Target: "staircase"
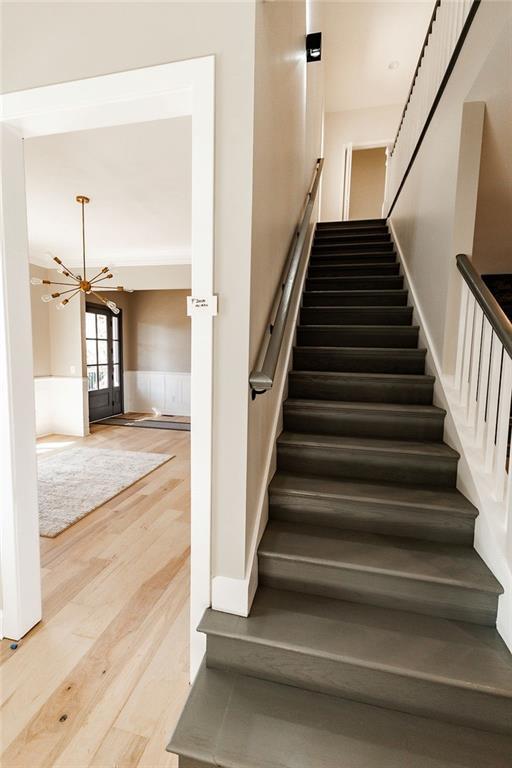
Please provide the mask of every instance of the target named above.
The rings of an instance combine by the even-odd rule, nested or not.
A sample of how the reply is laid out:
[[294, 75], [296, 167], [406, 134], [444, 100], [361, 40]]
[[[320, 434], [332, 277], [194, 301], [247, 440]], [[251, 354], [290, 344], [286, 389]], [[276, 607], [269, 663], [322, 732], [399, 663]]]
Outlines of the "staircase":
[[207, 634], [207, 656], [168, 749], [180, 755], [180, 768], [461, 768], [510, 768], [512, 764], [512, 658], [494, 628], [501, 587], [471, 546], [477, 511], [455, 487], [459, 455], [442, 441], [445, 412], [432, 404], [434, 378], [425, 373], [425, 349], [418, 349], [418, 332], [385, 220], [366, 220], [361, 222], [321, 223], [317, 227], [302, 304], [287, 399], [284, 405], [284, 430], [277, 442], [278, 469], [269, 489], [270, 519], [259, 548], [259, 586], [249, 618], [207, 610], [198, 630]]

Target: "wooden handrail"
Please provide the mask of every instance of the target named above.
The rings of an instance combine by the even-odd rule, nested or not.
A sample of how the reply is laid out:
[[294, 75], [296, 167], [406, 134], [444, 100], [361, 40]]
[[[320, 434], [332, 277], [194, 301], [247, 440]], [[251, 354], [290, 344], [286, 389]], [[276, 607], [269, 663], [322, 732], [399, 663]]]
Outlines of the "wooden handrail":
[[252, 371], [249, 378], [249, 383], [254, 397], [271, 389], [273, 385], [275, 373], [283, 341], [285, 329], [295, 287], [312, 212], [314, 207], [324, 160], [320, 157], [316, 162], [311, 184], [301, 210], [299, 224], [295, 232], [289, 258], [285, 267], [286, 273], [276, 291], [274, 306], [279, 298], [275, 319], [268, 324], [269, 339], [266, 332], [261, 344], [258, 359], [264, 358], [261, 367]]
[[512, 358], [512, 323], [502, 309], [492, 293], [474, 267], [469, 257], [465, 254], [458, 254], [456, 257], [457, 266], [469, 289], [480, 306], [484, 314], [509, 356]]

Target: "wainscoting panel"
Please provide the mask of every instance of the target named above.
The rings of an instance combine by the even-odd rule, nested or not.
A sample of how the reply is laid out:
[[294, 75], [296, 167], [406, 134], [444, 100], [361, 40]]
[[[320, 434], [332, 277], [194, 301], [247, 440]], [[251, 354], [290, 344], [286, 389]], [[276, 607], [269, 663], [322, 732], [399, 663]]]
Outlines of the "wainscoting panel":
[[153, 407], [164, 414], [190, 416], [190, 382], [191, 374], [187, 372], [162, 372], [140, 371], [124, 371], [124, 411], [129, 412], [151, 412]]
[[81, 377], [69, 377], [52, 376], [48, 377], [38, 377], [34, 379], [36, 422], [36, 437], [51, 434], [58, 434], [74, 436], [83, 436], [88, 434], [87, 380]]

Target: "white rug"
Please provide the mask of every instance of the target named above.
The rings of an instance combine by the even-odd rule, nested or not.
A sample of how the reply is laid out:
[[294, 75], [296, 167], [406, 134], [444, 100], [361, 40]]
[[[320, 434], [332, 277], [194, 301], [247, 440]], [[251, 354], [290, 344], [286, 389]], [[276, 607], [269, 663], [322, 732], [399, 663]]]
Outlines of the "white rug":
[[173, 455], [157, 453], [78, 447], [46, 456], [42, 456], [38, 458], [39, 504], [40, 534], [46, 537], [54, 537], [67, 528], [173, 457]]

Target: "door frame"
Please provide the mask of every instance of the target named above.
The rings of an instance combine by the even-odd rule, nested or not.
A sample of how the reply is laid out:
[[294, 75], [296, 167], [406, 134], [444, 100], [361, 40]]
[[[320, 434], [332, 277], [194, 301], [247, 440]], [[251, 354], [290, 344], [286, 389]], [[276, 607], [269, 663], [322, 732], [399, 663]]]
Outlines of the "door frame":
[[191, 592], [190, 615], [191, 677], [195, 677], [205, 650], [205, 637], [195, 631], [204, 610], [210, 605], [211, 573], [211, 522], [213, 323], [216, 305], [213, 295], [214, 223], [214, 148], [215, 59], [214, 55], [10, 93], [2, 96], [1, 139], [2, 154], [0, 219], [3, 254], [0, 275], [0, 477], [3, 494], [0, 528], [3, 611], [3, 635], [17, 641], [42, 619], [35, 439], [35, 418], [26, 201], [25, 195], [23, 141], [29, 137], [192, 115], [192, 293], [202, 311], [192, 312], [191, 348]]
[[393, 143], [393, 139], [355, 143], [349, 142], [342, 144], [342, 185], [340, 203], [340, 212], [342, 221], [348, 221], [350, 213], [351, 176], [352, 170], [352, 157], [353, 151], [365, 149], [381, 148], [385, 148], [386, 152], [386, 168], [382, 214], [384, 215], [385, 204], [388, 181], [388, 165], [387, 161], [388, 153]]
[[[118, 320], [119, 363], [120, 369], [120, 405], [121, 409], [120, 414], [124, 413], [124, 378], [123, 374], [124, 368], [123, 341], [123, 310], [119, 307], [119, 312], [116, 316]], [[100, 314], [108, 314], [111, 319], [114, 315], [109, 309], [105, 309], [104, 305], [97, 304], [90, 301], [86, 301], [85, 306], [85, 311]], [[104, 419], [91, 420], [90, 415], [90, 393], [88, 389], [87, 394], [89, 418], [89, 424], [95, 423], [95, 421], [101, 421]], [[85, 366], [87, 375], [87, 353], [85, 353]], [[86, 335], [84, 340], [88, 341]]]

